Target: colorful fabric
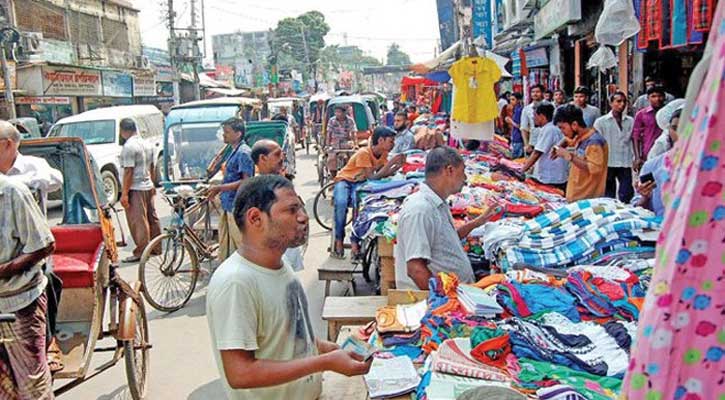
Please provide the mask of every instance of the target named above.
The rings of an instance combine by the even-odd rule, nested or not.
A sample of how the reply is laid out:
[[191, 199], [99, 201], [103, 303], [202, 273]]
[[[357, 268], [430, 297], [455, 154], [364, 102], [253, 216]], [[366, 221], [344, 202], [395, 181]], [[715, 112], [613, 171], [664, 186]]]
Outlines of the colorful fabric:
[[723, 163], [725, 159], [725, 120], [719, 117], [725, 110], [725, 90], [722, 85], [725, 63], [725, 2], [720, 2], [717, 8], [713, 30], [705, 53], [713, 52], [702, 85], [689, 91], [698, 95], [691, 114], [680, 131], [680, 138], [673, 148], [672, 180], [664, 186], [665, 200], [665, 220], [658, 244], [655, 270], [639, 324], [637, 342], [632, 348], [632, 357], [622, 393], [624, 399], [725, 399], [725, 381], [721, 378], [725, 367], [725, 329], [723, 325], [722, 302], [725, 291], [725, 243], [722, 239], [725, 231], [725, 208]]
[[570, 321], [579, 322], [581, 318], [576, 305], [576, 299], [564, 289], [544, 284], [538, 284], [534, 283], [524, 284], [516, 282], [506, 282], [498, 285], [498, 292], [497, 300], [509, 314], [524, 318], [546, 312], [557, 312], [566, 316]]
[[693, 23], [695, 30], [703, 32], [706, 32], [710, 30], [710, 26], [712, 22], [713, 14], [715, 7], [715, 0], [694, 0], [693, 2], [694, 6]]
[[629, 349], [636, 327], [632, 322], [608, 322], [602, 325], [592, 322], [573, 322], [560, 314], [552, 312], [544, 315], [539, 319], [509, 318], [499, 325], [502, 329], [509, 332], [513, 353], [518, 357], [550, 362], [596, 375], [618, 377], [623, 375], [627, 367]]
[[510, 356], [508, 369], [515, 378], [518, 385], [523, 389], [533, 390], [558, 384], [565, 384], [570, 386], [578, 392], [584, 394], [589, 400], [611, 400], [615, 398], [622, 384], [622, 380], [613, 377], [599, 376], [582, 371], [578, 371], [565, 366], [524, 358], [516, 359]]

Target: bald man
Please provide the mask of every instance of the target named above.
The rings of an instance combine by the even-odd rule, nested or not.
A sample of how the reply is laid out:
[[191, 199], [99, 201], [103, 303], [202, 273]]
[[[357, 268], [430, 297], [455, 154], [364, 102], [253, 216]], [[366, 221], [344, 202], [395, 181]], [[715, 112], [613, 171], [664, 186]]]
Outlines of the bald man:
[[284, 167], [284, 154], [282, 148], [274, 141], [266, 139], [256, 142], [254, 145], [251, 152], [251, 157], [257, 169], [257, 174], [267, 174], [282, 175]]

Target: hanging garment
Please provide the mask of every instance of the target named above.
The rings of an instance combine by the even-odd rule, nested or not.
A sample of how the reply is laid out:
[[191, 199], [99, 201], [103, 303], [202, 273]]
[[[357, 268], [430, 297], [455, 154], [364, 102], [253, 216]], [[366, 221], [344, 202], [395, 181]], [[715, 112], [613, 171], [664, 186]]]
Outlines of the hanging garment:
[[490, 121], [478, 123], [467, 123], [452, 119], [451, 122], [451, 134], [453, 138], [468, 140], [491, 141], [493, 138], [495, 131], [495, 121]]
[[688, 98], [696, 97], [694, 107], [680, 130], [681, 135], [673, 149], [671, 180], [664, 185], [665, 211], [663, 228], [657, 246], [656, 265], [639, 323], [639, 329], [628, 373], [623, 385], [622, 398], [632, 400], [659, 398], [664, 399], [722, 399], [725, 394], [725, 383], [722, 373], [725, 369], [725, 331], [723, 327], [723, 294], [725, 290], [725, 244], [723, 240], [725, 229], [725, 175], [722, 168], [725, 157], [724, 135], [725, 121], [720, 117], [725, 111], [725, 88], [722, 83], [725, 65], [725, 2], [720, 1], [717, 10], [703, 60], [694, 71], [701, 71], [705, 65], [705, 77], [701, 84], [696, 74], [691, 77]]
[[498, 113], [497, 101], [494, 90], [494, 85], [501, 77], [501, 72], [495, 61], [489, 58], [477, 57], [466, 57], [453, 64], [449, 70], [455, 89], [452, 119], [465, 123], [480, 123], [494, 120]]
[[715, 0], [693, 0], [693, 10], [694, 12], [693, 17], [693, 21], [694, 29], [701, 32], [709, 32], [712, 21], [713, 13], [715, 6]]
[[647, 41], [658, 41], [660, 37], [662, 29], [661, 6], [660, 2], [663, 0], [644, 0], [646, 17], [646, 35]]
[[679, 47], [687, 45], [688, 34], [687, 13], [687, 7], [686, 0], [672, 0], [671, 21], [672, 32], [671, 37], [671, 43], [672, 47]]
[[694, 7], [694, 1], [687, 1], [687, 17], [689, 33], [688, 44], [699, 44], [703, 43], [704, 39], [704, 32], [700, 31], [695, 28], [694, 17], [695, 12]]

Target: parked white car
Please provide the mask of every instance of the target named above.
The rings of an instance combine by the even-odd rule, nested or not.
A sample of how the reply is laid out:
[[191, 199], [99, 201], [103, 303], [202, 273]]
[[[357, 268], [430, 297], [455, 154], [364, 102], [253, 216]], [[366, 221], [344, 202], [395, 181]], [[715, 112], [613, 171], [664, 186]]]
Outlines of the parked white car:
[[164, 117], [160, 110], [152, 105], [131, 105], [127, 106], [117, 106], [97, 109], [61, 119], [52, 128], [48, 136], [53, 137], [79, 137], [83, 140], [100, 171], [106, 195], [112, 205], [120, 198], [121, 180], [120, 154], [124, 140], [120, 135], [119, 122], [125, 118], [130, 118], [135, 121], [139, 134], [154, 147], [155, 161], [157, 172], [156, 176], [160, 177], [163, 152], [163, 139]]

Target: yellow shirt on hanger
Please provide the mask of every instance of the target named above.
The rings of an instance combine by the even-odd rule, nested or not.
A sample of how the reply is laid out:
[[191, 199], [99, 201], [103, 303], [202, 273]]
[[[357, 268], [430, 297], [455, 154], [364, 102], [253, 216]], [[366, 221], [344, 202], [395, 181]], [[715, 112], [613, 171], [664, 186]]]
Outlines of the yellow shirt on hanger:
[[494, 85], [501, 77], [501, 72], [497, 64], [491, 58], [477, 57], [466, 57], [454, 63], [448, 71], [451, 77], [455, 88], [452, 115], [452, 119], [467, 123], [479, 123], [494, 120], [498, 115], [498, 107], [494, 90]]

